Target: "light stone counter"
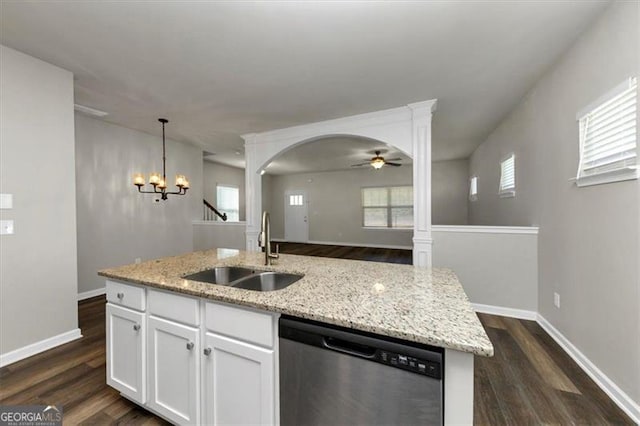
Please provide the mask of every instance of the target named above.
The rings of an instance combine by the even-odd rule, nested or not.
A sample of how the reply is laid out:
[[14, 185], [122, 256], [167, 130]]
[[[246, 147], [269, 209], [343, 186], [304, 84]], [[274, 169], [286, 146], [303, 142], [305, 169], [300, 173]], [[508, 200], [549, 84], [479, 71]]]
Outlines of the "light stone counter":
[[[247, 306], [416, 342], [486, 356], [493, 356], [493, 348], [464, 291], [455, 274], [449, 269], [424, 269], [406, 265], [281, 254], [271, 267], [264, 266], [264, 254], [225, 249], [214, 249], [102, 270], [98, 273], [105, 277], [235, 304]], [[303, 274], [304, 278], [284, 289], [270, 292], [259, 292], [186, 280], [183, 276], [216, 266], [240, 266], [266, 270]]]

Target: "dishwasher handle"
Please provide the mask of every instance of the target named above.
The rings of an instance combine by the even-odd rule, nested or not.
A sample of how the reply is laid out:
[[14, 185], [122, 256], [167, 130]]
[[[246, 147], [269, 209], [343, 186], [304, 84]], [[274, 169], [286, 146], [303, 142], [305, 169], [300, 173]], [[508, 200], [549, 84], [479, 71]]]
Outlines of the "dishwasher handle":
[[278, 332], [280, 339], [289, 340], [325, 349], [343, 353], [378, 362], [385, 359], [383, 352], [399, 354], [434, 363], [442, 367], [444, 349], [425, 345], [394, 341], [380, 336], [368, 335], [355, 330], [285, 316], [280, 318]]
[[369, 359], [373, 359], [376, 354], [376, 348], [348, 341], [333, 337], [324, 336], [322, 343], [325, 348], [336, 351], [345, 353], [351, 355]]

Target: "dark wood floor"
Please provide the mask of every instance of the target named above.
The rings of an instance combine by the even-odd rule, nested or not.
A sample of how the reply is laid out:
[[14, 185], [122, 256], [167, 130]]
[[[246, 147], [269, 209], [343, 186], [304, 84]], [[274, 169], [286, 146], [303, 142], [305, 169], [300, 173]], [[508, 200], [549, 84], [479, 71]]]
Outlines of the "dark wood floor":
[[494, 358], [475, 357], [475, 388], [474, 423], [485, 425], [524, 425], [553, 424], [605, 425], [609, 424], [634, 425], [630, 418], [611, 401], [606, 395], [536, 322], [483, 314], [477, 314], [495, 348]]
[[[629, 425], [634, 424], [594, 383], [536, 322], [479, 314], [480, 319], [495, 348], [495, 357], [475, 357], [475, 390], [474, 423], [482, 425], [502, 425], [573, 424], [596, 425], [614, 424]], [[79, 303], [79, 323], [84, 337], [80, 339], [0, 369], [0, 405], [46, 404], [63, 405], [64, 424], [166, 424], [163, 420], [123, 398], [105, 383], [105, 297], [98, 297]], [[281, 243], [280, 250], [284, 253], [398, 263], [411, 263], [411, 250], [374, 249], [290, 243]]]
[[167, 423], [124, 398], [120, 397], [119, 393], [106, 385], [105, 342], [105, 297], [101, 296], [79, 303], [79, 325], [84, 336], [80, 339], [7, 366], [0, 369], [0, 405], [21, 405], [34, 404], [63, 406], [63, 421], [65, 425], [88, 424], [144, 424], [154, 425]]
[[[622, 424], [633, 425], [631, 421], [562, 350], [535, 322], [488, 315], [478, 315], [496, 349], [493, 358], [476, 357], [475, 370], [475, 395], [474, 418], [476, 424], [491, 425], [583, 424], [588, 425]], [[79, 303], [79, 319], [83, 338], [0, 369], [0, 405], [45, 404], [62, 404], [65, 424], [166, 424], [163, 420], [123, 398], [105, 383], [105, 297], [98, 297]]]
[[358, 247], [349, 247], [333, 245], [326, 245], [284, 242], [279, 244], [280, 253], [313, 256], [348, 259], [355, 260], [360, 260], [380, 262], [408, 264], [412, 264], [412, 250]]

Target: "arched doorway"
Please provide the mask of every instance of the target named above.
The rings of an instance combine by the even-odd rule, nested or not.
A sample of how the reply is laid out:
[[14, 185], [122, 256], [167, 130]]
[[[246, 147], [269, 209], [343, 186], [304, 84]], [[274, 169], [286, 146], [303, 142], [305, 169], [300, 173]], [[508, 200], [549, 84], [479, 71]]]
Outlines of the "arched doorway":
[[418, 266], [431, 267], [432, 248], [431, 231], [431, 118], [436, 106], [436, 100], [430, 100], [392, 109], [266, 132], [244, 135], [246, 162], [245, 176], [246, 182], [246, 247], [248, 251], [258, 251], [258, 237], [260, 230], [262, 199], [262, 186], [261, 173], [265, 166], [282, 153], [298, 145], [329, 136], [342, 135], [372, 139], [397, 147], [413, 159], [414, 222], [413, 241], [413, 254], [414, 264]]

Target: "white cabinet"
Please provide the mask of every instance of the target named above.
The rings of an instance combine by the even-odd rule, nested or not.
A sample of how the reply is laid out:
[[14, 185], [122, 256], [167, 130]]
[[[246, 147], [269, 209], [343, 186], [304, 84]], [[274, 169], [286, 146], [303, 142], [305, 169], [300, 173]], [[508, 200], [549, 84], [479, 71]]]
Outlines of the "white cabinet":
[[277, 334], [278, 314], [178, 294], [109, 280], [107, 286], [107, 383], [129, 398], [175, 424], [239, 425], [279, 424], [277, 376]]
[[145, 358], [145, 342], [146, 328], [144, 324], [145, 317], [142, 313], [108, 303], [106, 309], [106, 328], [107, 338], [106, 344], [107, 384], [118, 390], [124, 395], [141, 404], [145, 404], [145, 373], [146, 369]]
[[199, 424], [200, 374], [200, 330], [195, 328], [153, 316], [148, 317], [148, 327], [149, 395], [148, 406], [171, 421], [178, 424]]
[[204, 348], [205, 359], [204, 363], [205, 415], [205, 423], [213, 425], [239, 425], [276, 424], [274, 399], [275, 391], [274, 373], [275, 367], [275, 358], [273, 350], [259, 347], [248, 343], [211, 333], [206, 333]]

